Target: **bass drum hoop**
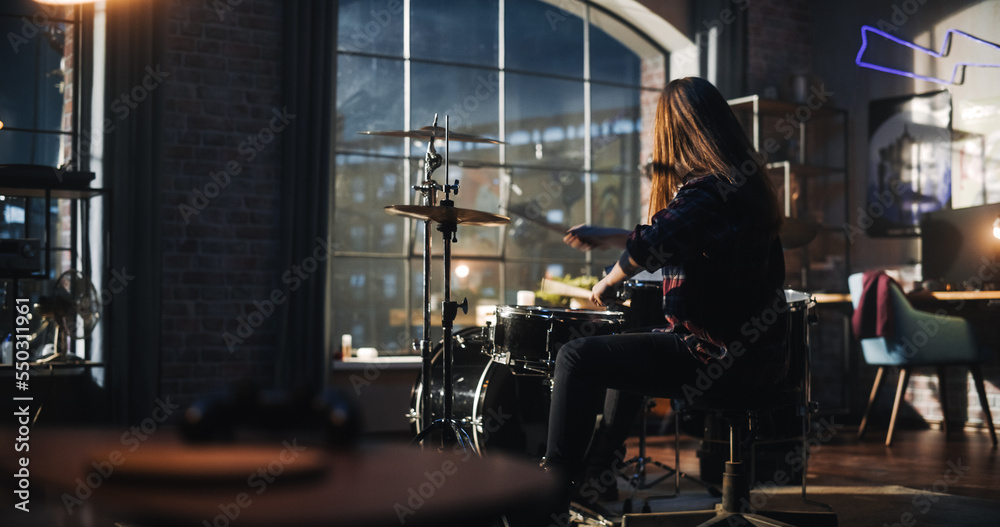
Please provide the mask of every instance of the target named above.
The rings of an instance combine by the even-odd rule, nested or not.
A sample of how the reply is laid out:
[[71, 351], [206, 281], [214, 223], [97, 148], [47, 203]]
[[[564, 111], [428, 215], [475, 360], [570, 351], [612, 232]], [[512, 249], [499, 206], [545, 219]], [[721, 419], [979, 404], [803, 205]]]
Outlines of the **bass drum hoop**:
[[[423, 398], [424, 391], [433, 380], [434, 365], [431, 369], [432, 375], [432, 380], [423, 379], [423, 365], [421, 361], [416, 380], [411, 388], [410, 401], [410, 412], [405, 415], [409, 418], [411, 425], [411, 433], [415, 436], [423, 431], [422, 424]], [[481, 335], [482, 328], [474, 326], [465, 328], [454, 333], [452, 338], [457, 341], [453, 343], [453, 353], [457, 346], [464, 347], [464, 340], [470, 337]], [[451, 417], [461, 426], [474, 429], [475, 427], [471, 416], [459, 418], [456, 414]], [[444, 342], [442, 338], [431, 351], [431, 363], [438, 354], [444, 354]], [[484, 354], [484, 370], [486, 364], [491, 361]], [[433, 413], [434, 407], [432, 402], [431, 407]], [[452, 409], [454, 414], [455, 409], [454, 403]], [[440, 416], [435, 418], [432, 413], [432, 421]], [[479, 390], [477, 386], [476, 392], [477, 396]]]

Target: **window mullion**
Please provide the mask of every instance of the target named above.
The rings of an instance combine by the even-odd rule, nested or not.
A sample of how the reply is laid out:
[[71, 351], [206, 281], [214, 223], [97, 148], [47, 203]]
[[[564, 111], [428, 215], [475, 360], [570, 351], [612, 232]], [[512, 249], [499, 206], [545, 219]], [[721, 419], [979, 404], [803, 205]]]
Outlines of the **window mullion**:
[[[585, 207], [584, 216], [586, 224], [592, 224], [593, 194], [592, 173], [593, 166], [592, 151], [593, 136], [592, 125], [592, 114], [590, 58], [590, 7], [588, 3], [584, 7], [583, 35], [584, 115], [584, 169], [583, 167], [585, 193], [584, 197]], [[592, 270], [593, 258], [591, 251], [586, 251], [584, 255], [587, 268]]]

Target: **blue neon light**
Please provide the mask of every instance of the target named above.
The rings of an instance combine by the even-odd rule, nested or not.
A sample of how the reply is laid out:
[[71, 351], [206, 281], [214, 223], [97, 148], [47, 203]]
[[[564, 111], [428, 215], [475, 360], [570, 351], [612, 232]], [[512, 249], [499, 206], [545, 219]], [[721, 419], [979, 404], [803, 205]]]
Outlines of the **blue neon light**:
[[1000, 64], [992, 63], [960, 62], [953, 67], [951, 79], [944, 79], [916, 74], [905, 70], [901, 70], [862, 61], [862, 57], [868, 46], [868, 33], [871, 32], [921, 53], [937, 58], [943, 58], [949, 54], [952, 34], [958, 35], [988, 46], [994, 50], [1000, 51], [1000, 45], [981, 39], [959, 30], [951, 29], [946, 32], [940, 52], [925, 48], [898, 38], [886, 32], [865, 24], [862, 28], [862, 44], [855, 61], [858, 66], [864, 67], [884, 72], [913, 78], [943, 84], [963, 84], [965, 66], [988, 67], [1000, 67]]

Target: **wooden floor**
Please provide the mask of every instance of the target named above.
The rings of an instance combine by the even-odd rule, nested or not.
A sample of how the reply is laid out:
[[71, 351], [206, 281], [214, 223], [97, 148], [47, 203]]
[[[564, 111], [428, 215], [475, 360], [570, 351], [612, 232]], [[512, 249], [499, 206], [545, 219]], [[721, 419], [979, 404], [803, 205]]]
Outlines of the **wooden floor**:
[[[808, 469], [807, 485], [813, 486], [872, 486], [895, 485], [983, 499], [1000, 500], [1000, 452], [993, 447], [989, 434], [985, 430], [955, 431], [946, 438], [944, 432], [936, 429], [910, 430], [897, 428], [892, 447], [885, 447], [885, 430], [869, 430], [860, 442], [856, 437], [856, 426], [841, 426], [831, 423], [824, 433], [822, 427], [813, 434]], [[651, 436], [647, 441], [647, 456], [670, 466], [674, 466], [674, 438], [673, 434], [664, 436]], [[697, 451], [701, 443], [698, 439], [681, 436], [681, 470], [698, 477], [700, 469]], [[637, 454], [638, 438], [632, 438], [627, 442], [629, 458]], [[647, 474], [654, 475], [658, 468], [652, 468]]]

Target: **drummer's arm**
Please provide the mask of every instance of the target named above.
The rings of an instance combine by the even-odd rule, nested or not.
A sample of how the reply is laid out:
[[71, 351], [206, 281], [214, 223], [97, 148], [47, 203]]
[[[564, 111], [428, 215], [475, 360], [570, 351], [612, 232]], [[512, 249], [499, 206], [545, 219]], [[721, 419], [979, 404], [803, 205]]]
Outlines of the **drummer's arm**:
[[582, 224], [573, 227], [569, 229], [563, 239], [564, 243], [576, 249], [586, 251], [594, 249], [613, 248], [624, 249], [629, 235], [632, 231], [618, 228], [598, 227]]
[[615, 286], [620, 283], [630, 278], [637, 273], [640, 269], [639, 265], [634, 261], [627, 251], [624, 251], [618, 261], [612, 268], [592, 289], [591, 301], [599, 306], [604, 306], [615, 297]]

